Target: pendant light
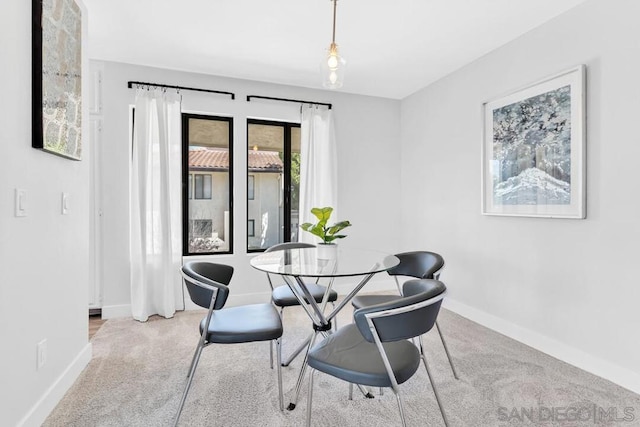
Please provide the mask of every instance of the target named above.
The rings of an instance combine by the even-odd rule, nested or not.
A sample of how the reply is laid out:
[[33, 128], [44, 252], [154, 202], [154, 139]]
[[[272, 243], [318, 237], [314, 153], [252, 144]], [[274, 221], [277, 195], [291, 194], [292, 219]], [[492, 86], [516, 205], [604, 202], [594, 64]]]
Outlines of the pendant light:
[[323, 81], [323, 87], [330, 89], [337, 89], [343, 87], [346, 60], [339, 55], [338, 46], [335, 42], [336, 24], [336, 16], [337, 0], [329, 0], [333, 2], [333, 24], [332, 41], [321, 64], [321, 70]]

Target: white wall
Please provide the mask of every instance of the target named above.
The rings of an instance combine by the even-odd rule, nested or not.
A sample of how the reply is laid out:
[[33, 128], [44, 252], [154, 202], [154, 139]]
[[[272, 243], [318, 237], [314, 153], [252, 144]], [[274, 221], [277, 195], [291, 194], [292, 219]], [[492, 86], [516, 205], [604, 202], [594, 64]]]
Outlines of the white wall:
[[281, 97], [333, 103], [336, 133], [338, 143], [339, 199], [339, 219], [348, 219], [355, 225], [348, 230], [349, 237], [339, 243], [346, 246], [378, 248], [392, 252], [399, 250], [399, 179], [400, 145], [398, 139], [400, 132], [400, 101], [292, 87], [109, 62], [96, 62], [95, 67], [103, 66], [103, 114], [102, 151], [104, 188], [103, 203], [104, 237], [103, 316], [130, 315], [130, 293], [128, 256], [129, 170], [130, 146], [129, 105], [134, 103], [135, 90], [127, 88], [127, 81], [142, 81], [236, 92], [235, 101], [223, 96], [183, 91], [183, 111], [233, 116], [234, 155], [234, 254], [209, 256], [214, 260], [232, 265], [236, 268], [231, 301], [269, 301], [268, 284], [264, 275], [251, 268], [246, 250], [246, 117], [300, 122], [300, 104], [277, 103], [259, 100], [246, 102], [246, 95]]
[[[89, 167], [88, 122], [83, 123], [83, 158], [81, 162], [71, 161], [31, 148], [31, 2], [22, 0], [3, 0], [0, 4], [0, 50], [3, 60], [0, 70], [0, 86], [3, 100], [0, 104], [0, 144], [2, 148], [0, 159], [0, 256], [2, 271], [0, 289], [0, 426], [40, 425], [89, 360], [92, 351], [88, 343], [87, 316], [89, 203], [88, 198]], [[27, 217], [14, 218], [14, 188], [27, 189]], [[48, 358], [43, 368], [36, 372], [36, 344], [44, 338], [48, 343]], [[61, 192], [71, 193], [69, 215], [61, 215]], [[88, 117], [86, 105], [83, 114]], [[86, 83], [82, 89], [88, 93]]]
[[[640, 289], [637, 270], [640, 238], [640, 202], [638, 184], [640, 89], [637, 78], [640, 67], [640, 2], [633, 0], [591, 0], [411, 96], [402, 101], [402, 199], [403, 247], [427, 247], [442, 253], [448, 264], [442, 277], [450, 289], [450, 308], [556, 356], [640, 392]], [[481, 103], [578, 64], [587, 65], [587, 220], [571, 220], [482, 216], [480, 212], [481, 194]]]
[[[428, 247], [443, 253], [448, 263], [443, 278], [450, 287], [452, 308], [640, 392], [640, 350], [638, 342], [640, 289], [635, 268], [640, 231], [636, 159], [640, 157], [636, 126], [640, 96], [637, 75], [640, 63], [640, 30], [635, 21], [640, 14], [640, 3], [633, 0], [592, 0], [401, 102], [388, 100], [325, 92], [105, 62], [104, 89], [103, 173], [108, 185], [103, 197], [105, 236], [104, 305], [129, 305], [128, 232], [129, 104], [133, 103], [133, 91], [126, 88], [127, 80], [141, 80], [236, 91], [237, 101], [185, 92], [185, 109], [235, 116], [234, 143], [239, 153], [245, 151], [245, 117], [297, 120], [297, 106], [243, 101], [247, 93], [334, 102], [338, 143], [340, 183], [340, 217], [355, 223], [343, 245], [379, 248], [391, 251]], [[0, 425], [39, 425], [90, 357], [87, 330], [89, 159], [91, 147], [85, 142], [82, 162], [69, 161], [31, 148], [31, 4], [22, 0], [0, 1], [0, 48], [7, 65], [0, 68], [3, 101], [0, 105], [0, 142], [4, 150], [0, 160], [0, 258], [4, 272], [0, 284], [0, 335], [4, 350], [0, 358]], [[489, 217], [480, 216], [480, 107], [483, 101], [581, 62], [588, 65], [588, 208], [585, 221]], [[237, 267], [235, 293], [264, 293], [264, 277], [250, 269], [244, 246], [246, 230], [245, 156], [235, 156], [235, 255], [213, 257]], [[28, 217], [13, 217], [14, 188], [28, 190]], [[48, 363], [36, 372], [36, 342], [48, 339]], [[71, 212], [60, 216], [60, 194], [71, 193]]]

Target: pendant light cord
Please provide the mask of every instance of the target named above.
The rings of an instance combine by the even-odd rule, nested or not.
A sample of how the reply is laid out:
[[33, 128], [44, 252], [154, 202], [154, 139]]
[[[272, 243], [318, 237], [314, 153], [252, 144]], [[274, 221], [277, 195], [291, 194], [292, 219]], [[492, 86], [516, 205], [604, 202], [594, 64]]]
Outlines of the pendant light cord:
[[334, 4], [333, 11], [333, 27], [332, 40], [332, 44], [335, 44], [335, 40], [336, 22], [336, 16], [337, 0], [332, 0]]

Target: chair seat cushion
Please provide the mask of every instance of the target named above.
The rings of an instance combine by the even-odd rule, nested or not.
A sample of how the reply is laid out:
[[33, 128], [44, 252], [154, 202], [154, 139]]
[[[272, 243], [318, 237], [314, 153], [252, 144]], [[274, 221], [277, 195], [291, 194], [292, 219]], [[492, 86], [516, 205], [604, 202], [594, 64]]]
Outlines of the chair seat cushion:
[[[273, 340], [282, 336], [283, 330], [281, 319], [276, 309], [270, 304], [255, 304], [228, 308], [213, 311], [208, 331], [207, 341], [210, 343], [238, 343]], [[200, 333], [202, 334], [206, 321], [206, 317], [200, 322]]]
[[[279, 307], [286, 307], [299, 305], [299, 302], [287, 284], [275, 288], [272, 293], [272, 299], [274, 304]], [[317, 303], [321, 303], [327, 287], [317, 284], [304, 282]], [[328, 297], [328, 302], [335, 302], [338, 297], [337, 291], [331, 290]], [[299, 285], [296, 282], [295, 286], [299, 289]], [[300, 290], [301, 294], [302, 290]]]
[[370, 306], [389, 302], [402, 297], [398, 295], [358, 295], [352, 299], [352, 305], [355, 309], [359, 309], [363, 307], [368, 307]]
[[[348, 324], [313, 347], [308, 356], [308, 364], [313, 368], [349, 382], [364, 385], [378, 387], [390, 387], [392, 383], [387, 373], [381, 356], [376, 345], [365, 340], [355, 324]], [[420, 353], [414, 344], [406, 340], [382, 343], [396, 377], [398, 384], [405, 382], [417, 371], [420, 361]]]

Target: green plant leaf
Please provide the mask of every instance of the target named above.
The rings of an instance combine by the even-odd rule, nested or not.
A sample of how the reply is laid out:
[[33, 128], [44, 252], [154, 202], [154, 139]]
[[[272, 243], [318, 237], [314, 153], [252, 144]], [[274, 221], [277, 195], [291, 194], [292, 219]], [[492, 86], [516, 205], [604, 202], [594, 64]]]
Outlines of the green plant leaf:
[[304, 223], [300, 226], [303, 230], [311, 233], [322, 239], [324, 243], [331, 243], [333, 240], [346, 237], [346, 235], [337, 235], [338, 232], [347, 227], [351, 226], [350, 221], [341, 221], [331, 226], [327, 226], [327, 223], [333, 211], [333, 207], [324, 207], [322, 208], [312, 208], [311, 212], [318, 220], [317, 224], [308, 223]]
[[351, 223], [348, 221], [341, 221], [331, 226], [327, 232], [327, 234], [332, 235], [333, 235], [347, 227], [351, 226]]
[[330, 217], [333, 210], [333, 208], [331, 207], [325, 207], [323, 208], [313, 208], [311, 209], [311, 213], [319, 220], [318, 224], [321, 224], [323, 227], [327, 223]]
[[310, 229], [312, 233], [318, 236], [323, 239], [325, 238], [325, 228], [319, 225], [317, 225]]

